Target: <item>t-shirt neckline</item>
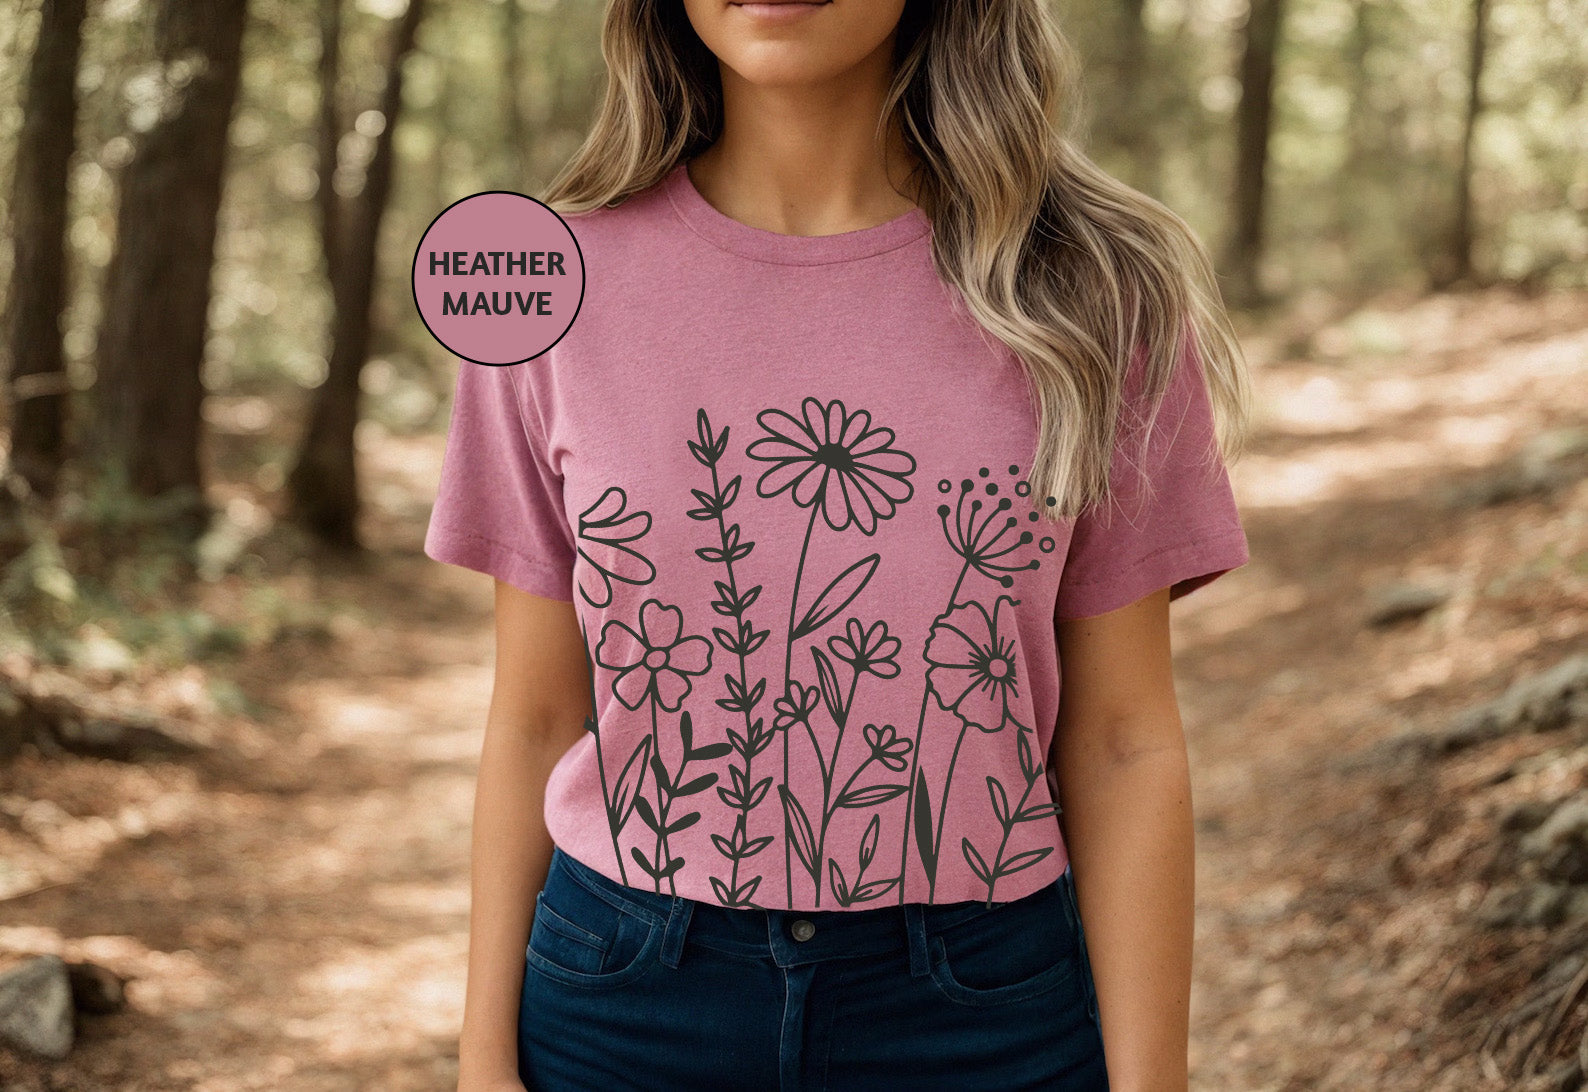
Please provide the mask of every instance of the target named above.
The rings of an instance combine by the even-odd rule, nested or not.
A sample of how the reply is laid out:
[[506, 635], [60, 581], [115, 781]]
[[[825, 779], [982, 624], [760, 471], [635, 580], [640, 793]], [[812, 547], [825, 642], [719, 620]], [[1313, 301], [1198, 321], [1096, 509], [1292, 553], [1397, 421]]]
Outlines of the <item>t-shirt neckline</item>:
[[780, 264], [816, 265], [850, 261], [891, 251], [930, 234], [932, 224], [924, 210], [917, 207], [878, 225], [836, 234], [813, 236], [789, 235], [747, 225], [726, 215], [708, 202], [691, 181], [687, 169], [687, 161], [679, 161], [664, 178], [663, 189], [681, 220], [701, 237], [720, 248], [751, 259]]

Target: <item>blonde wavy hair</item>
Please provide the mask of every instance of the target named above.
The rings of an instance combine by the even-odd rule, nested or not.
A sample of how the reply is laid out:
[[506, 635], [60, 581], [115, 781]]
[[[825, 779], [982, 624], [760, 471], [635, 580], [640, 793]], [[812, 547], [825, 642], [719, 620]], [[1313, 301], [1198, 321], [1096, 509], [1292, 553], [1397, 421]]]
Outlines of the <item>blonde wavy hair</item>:
[[[915, 159], [918, 200], [931, 217], [933, 261], [940, 276], [960, 292], [971, 316], [1020, 358], [1040, 425], [1038, 446], [1027, 479], [1040, 512], [1065, 519], [1114, 496], [1110, 475], [1127, 390], [1141, 390], [1149, 408], [1137, 430], [1144, 451], [1177, 362], [1198, 359], [1214, 415], [1217, 454], [1233, 462], [1245, 448], [1251, 410], [1250, 378], [1206, 249], [1186, 222], [1163, 204], [1104, 172], [1081, 151], [1075, 136], [1080, 64], [1043, 0], [907, 0], [895, 37], [894, 76], [877, 124], [878, 149], [895, 121]], [[541, 196], [548, 205], [570, 214], [613, 204], [660, 181], [672, 167], [710, 146], [720, 136], [723, 114], [718, 62], [692, 29], [679, 0], [608, 0], [601, 45], [609, 76], [599, 114], [585, 141]]]

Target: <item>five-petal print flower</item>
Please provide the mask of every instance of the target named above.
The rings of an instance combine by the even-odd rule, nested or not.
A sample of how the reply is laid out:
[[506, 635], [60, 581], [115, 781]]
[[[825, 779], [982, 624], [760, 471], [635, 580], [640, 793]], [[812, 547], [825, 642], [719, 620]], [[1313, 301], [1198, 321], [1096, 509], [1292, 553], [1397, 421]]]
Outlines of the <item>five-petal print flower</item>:
[[847, 412], [839, 399], [824, 405], [812, 396], [802, 402], [803, 421], [777, 408], [762, 410], [756, 418], [769, 435], [756, 440], [746, 447], [749, 457], [775, 464], [758, 479], [757, 494], [769, 498], [790, 488], [799, 507], [818, 507], [829, 527], [838, 532], [853, 524], [865, 535], [874, 534], [879, 520], [887, 519], [912, 495], [913, 487], [908, 479], [917, 464], [912, 456], [891, 446], [895, 436], [891, 429], [872, 426], [869, 411]]
[[1007, 723], [1017, 723], [1009, 712], [1009, 700], [1019, 693], [1013, 639], [1000, 634], [1000, 617], [1004, 604], [1017, 605], [1018, 601], [1000, 594], [990, 615], [982, 605], [973, 601], [957, 605], [934, 621], [923, 656], [932, 665], [927, 672], [930, 687], [945, 710], [953, 711], [966, 724], [988, 733], [1000, 731]]
[[868, 629], [863, 629], [859, 620], [852, 618], [846, 622], [846, 633], [828, 638], [828, 646], [837, 657], [850, 665], [857, 674], [869, 672], [880, 678], [895, 678], [899, 673], [899, 665], [894, 661], [901, 647], [900, 639], [889, 635], [886, 621], [879, 620]]
[[657, 573], [654, 564], [629, 544], [643, 537], [651, 528], [650, 512], [643, 511], [626, 512], [627, 496], [621, 488], [610, 487], [579, 516], [579, 554], [589, 565], [580, 579], [580, 590], [587, 603], [599, 609], [611, 605], [613, 598], [613, 580], [634, 586], [652, 583]]
[[897, 729], [891, 724], [886, 724], [880, 727], [868, 722], [864, 727], [865, 738], [870, 748], [873, 759], [880, 762], [889, 769], [898, 772], [904, 771], [907, 765], [905, 756], [909, 754], [913, 746], [912, 741], [898, 738]]
[[655, 599], [647, 599], [641, 607], [639, 634], [619, 620], [605, 623], [595, 657], [602, 666], [619, 671], [612, 683], [613, 692], [628, 709], [635, 710], [652, 694], [665, 711], [677, 711], [693, 686], [689, 677], [703, 674], [710, 669], [712, 650], [710, 642], [703, 636], [680, 637], [683, 617], [679, 607], [665, 605]]

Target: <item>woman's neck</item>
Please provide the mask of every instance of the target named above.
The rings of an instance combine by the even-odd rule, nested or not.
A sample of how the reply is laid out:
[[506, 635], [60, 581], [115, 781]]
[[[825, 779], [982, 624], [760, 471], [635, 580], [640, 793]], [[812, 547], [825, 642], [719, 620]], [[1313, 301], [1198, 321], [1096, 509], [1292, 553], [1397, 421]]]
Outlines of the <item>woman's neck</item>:
[[[888, 68], [869, 62], [821, 84], [769, 86], [750, 84], [723, 67], [724, 127], [720, 139], [690, 162], [690, 180], [709, 202], [730, 217], [752, 226], [788, 235], [828, 235], [875, 226], [909, 211], [918, 204], [909, 175], [915, 160], [906, 148], [896, 125], [889, 125], [886, 150], [877, 148], [874, 131], [889, 81]], [[883, 63], [888, 51], [878, 50]]]

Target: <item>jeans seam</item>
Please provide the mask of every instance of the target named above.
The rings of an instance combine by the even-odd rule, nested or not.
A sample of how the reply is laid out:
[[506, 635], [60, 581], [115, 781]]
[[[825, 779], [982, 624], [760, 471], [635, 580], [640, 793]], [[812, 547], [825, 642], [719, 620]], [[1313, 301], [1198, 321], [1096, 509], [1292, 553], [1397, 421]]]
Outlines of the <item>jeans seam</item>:
[[668, 920], [665, 915], [625, 898], [621, 897], [598, 886], [583, 874], [584, 865], [565, 853], [568, 862], [566, 870], [571, 879], [592, 894], [620, 912], [634, 914], [654, 926], [665, 926]]

